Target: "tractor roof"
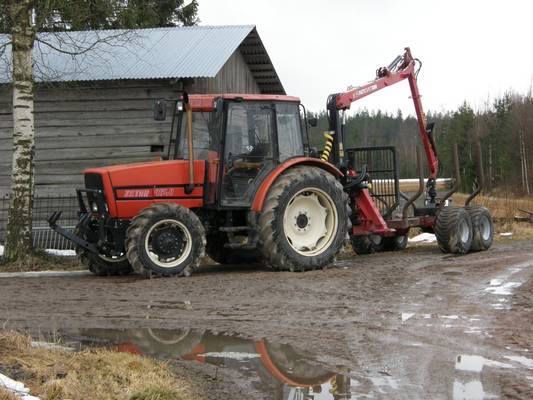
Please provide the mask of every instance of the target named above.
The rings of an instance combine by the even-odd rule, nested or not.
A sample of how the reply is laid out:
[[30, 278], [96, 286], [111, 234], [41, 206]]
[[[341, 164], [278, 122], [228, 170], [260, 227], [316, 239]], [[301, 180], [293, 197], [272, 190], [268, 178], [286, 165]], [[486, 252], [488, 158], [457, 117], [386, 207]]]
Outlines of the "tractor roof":
[[192, 105], [193, 111], [214, 111], [214, 101], [220, 98], [230, 100], [257, 101], [295, 102], [300, 103], [300, 98], [293, 96], [266, 94], [242, 94], [235, 93], [231, 94], [193, 94], [189, 95], [189, 99]]

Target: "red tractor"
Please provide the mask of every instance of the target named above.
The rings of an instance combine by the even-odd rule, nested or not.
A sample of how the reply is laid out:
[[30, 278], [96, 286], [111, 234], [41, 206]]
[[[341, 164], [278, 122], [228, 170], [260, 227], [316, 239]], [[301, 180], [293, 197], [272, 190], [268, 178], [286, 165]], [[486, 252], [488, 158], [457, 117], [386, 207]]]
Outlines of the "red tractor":
[[[320, 158], [310, 146], [307, 133], [308, 121], [298, 98], [289, 96], [237, 94], [211, 95], [183, 95], [172, 106], [172, 129], [167, 160], [90, 169], [85, 171], [85, 189], [77, 189], [80, 206], [80, 222], [73, 233], [56, 224], [61, 213], [56, 211], [48, 220], [52, 228], [75, 243], [82, 261], [97, 275], [112, 275], [128, 273], [133, 270], [148, 277], [188, 275], [197, 267], [205, 253], [218, 263], [232, 263], [262, 261], [276, 270], [303, 271], [324, 267], [333, 262], [349, 235], [356, 253], [368, 253], [386, 248], [405, 248], [409, 229], [416, 226], [436, 233], [440, 248], [446, 252], [459, 253], [487, 249], [492, 241], [492, 219], [485, 208], [445, 206], [453, 190], [439, 200], [435, 187], [438, 165], [431, 124], [426, 124], [417, 87], [416, 61], [407, 49], [387, 67], [378, 69], [376, 79], [365, 85], [329, 97], [327, 104], [330, 128], [325, 134], [327, 141]], [[419, 192], [409, 199], [400, 192], [394, 147], [344, 148], [344, 114], [353, 101], [408, 78], [430, 172], [425, 188], [426, 198], [423, 207], [417, 207], [414, 202], [424, 191], [424, 180], [421, 176]], [[166, 118], [166, 101], [159, 100], [154, 110], [154, 118], [160, 120]]]

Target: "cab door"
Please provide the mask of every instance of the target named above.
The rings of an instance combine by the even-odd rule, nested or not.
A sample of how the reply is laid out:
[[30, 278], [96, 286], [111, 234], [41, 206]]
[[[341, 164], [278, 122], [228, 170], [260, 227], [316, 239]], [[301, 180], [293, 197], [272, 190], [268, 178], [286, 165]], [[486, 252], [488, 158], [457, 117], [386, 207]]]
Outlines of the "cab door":
[[250, 206], [253, 195], [265, 176], [277, 165], [278, 153], [275, 111], [274, 105], [266, 102], [228, 102], [224, 146], [220, 204], [223, 206], [246, 207]]

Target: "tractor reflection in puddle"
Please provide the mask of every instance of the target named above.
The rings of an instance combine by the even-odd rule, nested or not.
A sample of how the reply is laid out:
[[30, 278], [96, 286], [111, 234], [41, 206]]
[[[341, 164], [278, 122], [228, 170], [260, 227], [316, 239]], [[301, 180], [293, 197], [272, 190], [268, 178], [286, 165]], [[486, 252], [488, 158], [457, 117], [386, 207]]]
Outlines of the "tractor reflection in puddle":
[[252, 341], [233, 336], [217, 335], [210, 332], [199, 332], [188, 330], [138, 329], [115, 330], [97, 329], [86, 329], [81, 332], [85, 342], [111, 344], [116, 350], [135, 354], [148, 355], [167, 360], [178, 359], [205, 363], [238, 371], [244, 380], [261, 393], [269, 394], [274, 400], [347, 400], [352, 398], [350, 391], [350, 377], [331, 372], [314, 363], [310, 355], [298, 351], [286, 344], [274, 344], [264, 340]]

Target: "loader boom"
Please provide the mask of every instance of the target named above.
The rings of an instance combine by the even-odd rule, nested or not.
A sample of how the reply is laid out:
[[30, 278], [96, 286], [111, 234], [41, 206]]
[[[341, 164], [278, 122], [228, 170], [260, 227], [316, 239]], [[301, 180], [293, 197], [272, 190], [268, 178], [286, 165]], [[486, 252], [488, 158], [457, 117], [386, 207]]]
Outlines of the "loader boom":
[[387, 67], [377, 69], [375, 79], [363, 85], [349, 89], [345, 92], [331, 95], [328, 100], [328, 109], [330, 125], [330, 130], [335, 132], [336, 140], [333, 162], [342, 169], [346, 167], [344, 159], [344, 112], [350, 108], [352, 103], [380, 90], [407, 79], [409, 84], [418, 122], [419, 133], [423, 144], [429, 167], [429, 176], [430, 182], [435, 180], [437, 176], [439, 163], [437, 158], [435, 144], [432, 136], [433, 124], [427, 124], [417, 83], [417, 75], [416, 64], [418, 60], [413, 58], [409, 48], [406, 48], [403, 54], [399, 56]]

